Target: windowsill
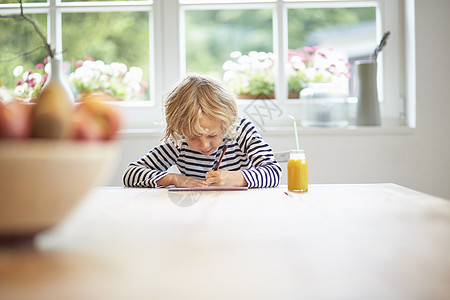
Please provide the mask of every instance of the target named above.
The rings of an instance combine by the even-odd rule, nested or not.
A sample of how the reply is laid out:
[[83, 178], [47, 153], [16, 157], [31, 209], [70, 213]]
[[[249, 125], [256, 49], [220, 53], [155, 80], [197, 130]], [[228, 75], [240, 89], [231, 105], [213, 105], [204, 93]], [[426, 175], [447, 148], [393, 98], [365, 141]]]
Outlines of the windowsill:
[[[355, 122], [354, 118], [349, 118], [350, 125], [343, 127], [306, 127], [300, 126], [300, 118], [297, 111], [293, 110], [290, 102], [287, 107], [283, 107], [282, 114], [271, 120], [264, 120], [268, 123], [257, 124], [259, 120], [253, 120], [252, 116], [246, 115], [245, 106], [249, 105], [249, 102], [239, 102], [238, 105], [241, 116], [248, 118], [257, 126], [258, 131], [263, 135], [271, 135], [275, 134], [288, 136], [293, 134], [292, 120], [289, 119], [287, 112], [292, 113], [297, 119], [299, 124], [298, 129], [301, 135], [310, 136], [329, 136], [333, 135], [348, 136], [400, 135], [409, 135], [415, 133], [415, 128], [404, 124], [405, 121], [398, 118], [385, 116], [382, 120], [382, 126], [354, 126]], [[164, 119], [161, 107], [150, 101], [132, 101], [115, 103], [122, 109], [124, 116], [124, 127], [120, 132], [120, 136], [132, 138], [151, 137], [156, 137], [161, 138], [164, 131]], [[356, 108], [350, 105], [351, 110]]]
[[[300, 134], [310, 136], [321, 135], [319, 136], [330, 135], [397, 135], [405, 135], [414, 133], [415, 129], [404, 125], [392, 125], [388, 126], [350, 126], [339, 128], [331, 128], [309, 127], [298, 127]], [[262, 133], [272, 134], [274, 133], [284, 135], [291, 135], [293, 131], [292, 127], [267, 127]]]
[[[416, 129], [403, 125], [390, 125], [388, 126], [351, 126], [340, 128], [330, 128], [308, 127], [298, 127], [300, 134], [308, 136], [347, 135], [361, 136], [374, 135], [409, 135], [414, 133]], [[163, 131], [163, 127], [157, 127], [159, 128], [137, 129], [124, 129], [119, 132], [119, 136], [134, 138], [147, 137], [151, 136], [161, 138]], [[260, 130], [260, 132], [263, 136], [275, 134], [280, 135], [292, 135], [293, 131], [293, 128], [288, 126], [278, 127], [265, 127], [264, 130]]]

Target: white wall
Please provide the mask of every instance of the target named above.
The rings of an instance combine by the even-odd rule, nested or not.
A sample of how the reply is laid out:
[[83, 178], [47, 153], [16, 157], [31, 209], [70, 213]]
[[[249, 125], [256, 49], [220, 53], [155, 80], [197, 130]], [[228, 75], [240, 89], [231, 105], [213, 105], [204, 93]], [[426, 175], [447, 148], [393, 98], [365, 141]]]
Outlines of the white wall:
[[[450, 25], [450, 0], [416, 0], [415, 5], [416, 83], [416, 128], [411, 130], [369, 130], [357, 131], [333, 130], [316, 134], [310, 130], [300, 130], [303, 147], [307, 155], [310, 172], [310, 183], [359, 183], [392, 182], [434, 195], [450, 199], [450, 80], [450, 40], [448, 32]], [[110, 184], [121, 185], [121, 175], [127, 164], [137, 159], [159, 142], [160, 133], [140, 134], [124, 135], [121, 141], [122, 155]], [[281, 132], [260, 132], [277, 152], [296, 147], [290, 131]]]

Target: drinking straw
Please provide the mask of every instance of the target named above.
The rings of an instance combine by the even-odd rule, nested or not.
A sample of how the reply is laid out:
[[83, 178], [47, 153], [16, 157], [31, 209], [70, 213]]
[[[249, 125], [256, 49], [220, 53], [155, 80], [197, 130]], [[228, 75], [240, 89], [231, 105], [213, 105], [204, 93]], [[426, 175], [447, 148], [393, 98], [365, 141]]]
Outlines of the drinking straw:
[[295, 132], [296, 144], [298, 153], [300, 153], [299, 139], [298, 137], [296, 121], [295, 117], [294, 117], [291, 115], [289, 115], [289, 119], [290, 117], [293, 121], [294, 131]]

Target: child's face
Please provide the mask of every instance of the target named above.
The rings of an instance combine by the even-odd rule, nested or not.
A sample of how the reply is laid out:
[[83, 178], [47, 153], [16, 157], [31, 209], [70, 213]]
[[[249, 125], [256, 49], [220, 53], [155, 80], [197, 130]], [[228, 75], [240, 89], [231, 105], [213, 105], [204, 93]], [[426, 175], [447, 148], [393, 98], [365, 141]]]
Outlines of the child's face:
[[221, 128], [219, 123], [213, 119], [207, 116], [203, 116], [200, 120], [200, 126], [207, 131], [204, 135], [196, 137], [191, 137], [185, 136], [186, 141], [190, 148], [196, 151], [200, 152], [205, 155], [210, 155], [219, 147], [222, 142], [224, 135]]

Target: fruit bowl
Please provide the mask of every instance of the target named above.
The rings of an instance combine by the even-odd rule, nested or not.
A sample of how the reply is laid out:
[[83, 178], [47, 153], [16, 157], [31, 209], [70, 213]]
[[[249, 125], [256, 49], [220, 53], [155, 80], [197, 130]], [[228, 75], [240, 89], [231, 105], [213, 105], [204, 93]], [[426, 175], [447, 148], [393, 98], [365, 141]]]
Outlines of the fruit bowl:
[[36, 234], [53, 226], [60, 222], [94, 186], [104, 183], [105, 177], [114, 165], [118, 152], [118, 148], [115, 142], [93, 142], [89, 141], [61, 140], [27, 139], [29, 140], [0, 140], [0, 240], [16, 239], [32, 237]]

